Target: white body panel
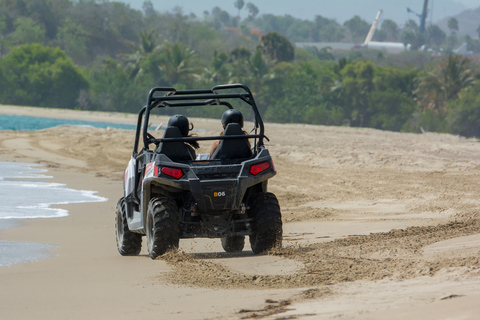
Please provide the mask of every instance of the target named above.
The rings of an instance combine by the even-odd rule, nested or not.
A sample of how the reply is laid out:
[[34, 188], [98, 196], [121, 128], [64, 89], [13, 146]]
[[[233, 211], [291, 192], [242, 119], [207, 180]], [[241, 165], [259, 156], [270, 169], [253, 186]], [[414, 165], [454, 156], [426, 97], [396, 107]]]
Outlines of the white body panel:
[[124, 180], [124, 196], [126, 197], [133, 193], [135, 186], [135, 178], [136, 162], [134, 158], [132, 157], [128, 164], [126, 171], [125, 169]]

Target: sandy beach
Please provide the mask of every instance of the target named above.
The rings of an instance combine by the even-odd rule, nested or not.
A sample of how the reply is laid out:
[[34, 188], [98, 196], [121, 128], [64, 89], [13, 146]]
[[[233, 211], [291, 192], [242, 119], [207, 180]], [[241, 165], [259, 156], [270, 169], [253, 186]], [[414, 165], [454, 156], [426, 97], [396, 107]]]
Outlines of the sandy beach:
[[[115, 245], [114, 219], [115, 206], [122, 193], [122, 173], [131, 156], [134, 131], [110, 128], [60, 127], [30, 132], [1, 131], [0, 136], [0, 162], [8, 161], [44, 164], [55, 181], [80, 190], [94, 190], [109, 201], [60, 206], [70, 212], [66, 218], [25, 220], [18, 227], [0, 230], [0, 240], [55, 244], [51, 258], [0, 268], [0, 319], [249, 319], [478, 319], [480, 315], [480, 177], [480, 144], [475, 140], [450, 135], [394, 133], [370, 129], [300, 125], [266, 124], [266, 133], [278, 173], [269, 183], [269, 190], [279, 197], [284, 223], [284, 248], [266, 255], [254, 256], [248, 245], [242, 253], [226, 254], [217, 239], [180, 240], [180, 251], [151, 261], [143, 248], [140, 257], [121, 257]], [[0, 113], [130, 123], [136, 123], [136, 115], [111, 113], [0, 106]], [[192, 119], [199, 134], [217, 134], [220, 129], [220, 120]], [[167, 123], [168, 117], [153, 117], [153, 124]], [[207, 153], [210, 145], [202, 144], [199, 153]]]

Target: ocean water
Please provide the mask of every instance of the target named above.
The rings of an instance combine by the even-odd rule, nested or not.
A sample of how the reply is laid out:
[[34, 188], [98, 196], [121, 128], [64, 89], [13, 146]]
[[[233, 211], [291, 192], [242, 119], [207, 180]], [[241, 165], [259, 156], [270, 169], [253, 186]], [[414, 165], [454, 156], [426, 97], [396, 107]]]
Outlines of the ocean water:
[[39, 130], [63, 125], [78, 126], [87, 126], [99, 128], [104, 128], [111, 127], [121, 129], [128, 129], [135, 130], [137, 125], [132, 124], [128, 124], [109, 122], [92, 121], [69, 119], [64, 119], [48, 118], [14, 115], [10, 115], [0, 114], [0, 130], [15, 130], [28, 131]]
[[[47, 181], [52, 177], [47, 175], [48, 171], [42, 165], [23, 163], [0, 162], [0, 230], [13, 227], [24, 219], [53, 218], [63, 217], [69, 215], [67, 210], [52, 207], [53, 205], [75, 203], [108, 201], [108, 199], [95, 195], [95, 191], [69, 189], [66, 185]], [[0, 268], [17, 263], [40, 259], [49, 255], [48, 250], [55, 246], [49, 244], [0, 241]]]
[[77, 190], [67, 188], [66, 185], [51, 182], [47, 182], [42, 179], [52, 178], [43, 174], [47, 171], [41, 165], [20, 163], [8, 163], [2, 162], [0, 166], [0, 220], [15, 219], [48, 218], [62, 217], [68, 215], [67, 210], [56, 208], [52, 208], [51, 205], [73, 203], [106, 201], [106, 199], [95, 195], [95, 191]]

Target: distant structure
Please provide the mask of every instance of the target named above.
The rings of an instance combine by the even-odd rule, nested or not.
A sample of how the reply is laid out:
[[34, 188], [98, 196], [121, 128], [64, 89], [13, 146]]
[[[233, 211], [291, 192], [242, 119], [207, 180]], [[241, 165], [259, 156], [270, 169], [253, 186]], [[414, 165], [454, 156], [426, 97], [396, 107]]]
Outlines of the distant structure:
[[373, 37], [379, 22], [380, 17], [383, 11], [380, 9], [377, 14], [365, 39], [363, 45], [356, 45], [355, 48], [365, 48], [379, 50], [387, 52], [385, 53], [396, 54], [410, 49], [410, 45], [405, 46], [404, 43], [398, 42], [386, 42], [370, 41]]
[[428, 0], [424, 0], [424, 4], [422, 14], [418, 14], [409, 8], [407, 8], [407, 12], [412, 13], [416, 15], [420, 18], [420, 24], [419, 31], [421, 34], [425, 34], [426, 20], [428, 12]]
[[[333, 50], [347, 50], [365, 48], [384, 51], [389, 54], [397, 54], [406, 51], [410, 50], [411, 46], [410, 44], [405, 45], [404, 43], [398, 42], [386, 42], [372, 41], [374, 35], [379, 23], [383, 10], [380, 9], [377, 14], [363, 43], [361, 44], [348, 43], [336, 42], [298, 42], [294, 44], [298, 48], [316, 47], [317, 49], [321, 49], [327, 47], [331, 48]], [[425, 2], [428, 4], [428, 1]]]
[[295, 45], [296, 48], [305, 48], [314, 47], [320, 50], [323, 48], [328, 47], [335, 51], [336, 50], [349, 50], [353, 49], [355, 44], [354, 43], [338, 42], [296, 42]]
[[456, 49], [452, 50], [452, 53], [456, 55], [471, 56], [475, 55], [474, 54], [473, 51], [468, 50], [467, 47], [467, 43], [465, 42]]
[[405, 51], [409, 51], [411, 49], [411, 45], [409, 44], [406, 45], [402, 43], [398, 42], [382, 42], [370, 41], [365, 47], [364, 45], [365, 48], [379, 50], [387, 52], [385, 53], [393, 54], [397, 54]]
[[383, 11], [384, 10], [380, 9], [377, 14], [375, 18], [367, 35], [363, 44], [365, 47], [371, 41], [378, 25], [379, 20], [381, 15], [383, 12]]

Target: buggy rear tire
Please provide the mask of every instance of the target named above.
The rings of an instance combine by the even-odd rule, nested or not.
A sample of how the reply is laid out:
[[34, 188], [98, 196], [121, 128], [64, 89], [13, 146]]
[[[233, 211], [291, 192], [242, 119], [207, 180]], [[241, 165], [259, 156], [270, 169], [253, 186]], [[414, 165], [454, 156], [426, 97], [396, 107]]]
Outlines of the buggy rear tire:
[[116, 208], [115, 223], [116, 242], [119, 253], [123, 256], [136, 256], [140, 253], [142, 245], [142, 235], [137, 233], [131, 232], [128, 227], [126, 214], [125, 209], [125, 201], [123, 197], [118, 201]]
[[153, 259], [165, 253], [169, 250], [174, 250], [178, 248], [179, 244], [179, 237], [180, 231], [178, 209], [174, 200], [166, 196], [162, 196], [157, 198], [152, 198], [149, 204], [147, 214], [147, 225], [146, 236], [149, 256]]
[[245, 237], [243, 236], [226, 236], [228, 237], [223, 237], [221, 238], [221, 242], [223, 249], [227, 252], [239, 252], [243, 250], [245, 243]]
[[260, 193], [254, 196], [250, 203], [250, 216], [255, 217], [254, 234], [249, 237], [252, 250], [255, 254], [263, 253], [277, 247], [281, 247], [283, 230], [282, 229], [282, 223], [280, 207], [276, 196], [272, 193], [265, 192], [267, 193]]

